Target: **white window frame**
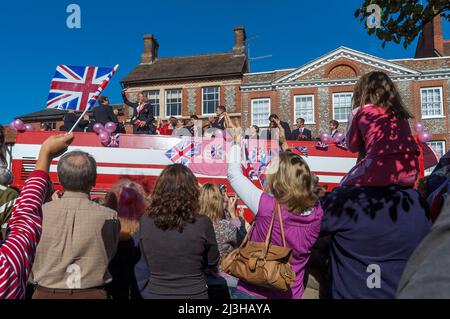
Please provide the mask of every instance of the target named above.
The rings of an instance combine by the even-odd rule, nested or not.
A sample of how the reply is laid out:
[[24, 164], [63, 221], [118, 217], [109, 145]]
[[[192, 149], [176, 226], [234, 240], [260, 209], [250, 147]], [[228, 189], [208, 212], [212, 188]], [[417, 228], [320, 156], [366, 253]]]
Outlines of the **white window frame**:
[[[268, 128], [270, 125], [269, 116], [270, 118], [271, 110], [271, 99], [269, 98], [255, 98], [251, 100], [251, 125], [256, 125], [260, 127], [261, 128]], [[255, 124], [254, 121], [254, 111], [253, 113], [254, 106], [254, 102], [257, 101], [262, 101], [266, 102], [268, 101], [269, 110], [268, 111], [267, 124], [263, 126], [259, 124]]]
[[314, 125], [316, 124], [315, 117], [315, 95], [311, 94], [302, 94], [298, 95], [295, 95], [294, 98], [294, 116], [293, 123], [296, 123], [297, 119], [301, 117], [302, 118], [304, 118], [306, 117], [301, 115], [297, 116], [297, 109], [299, 108], [299, 104], [297, 102], [297, 97], [303, 97], [307, 98], [311, 97], [312, 99], [312, 115], [313, 121], [308, 121], [305, 119], [305, 124], [308, 125]]
[[[164, 100], [164, 113], [167, 118], [173, 117], [178, 118], [182, 118], [182, 115], [183, 109], [182, 111], [183, 103], [183, 89], [178, 88], [175, 88], [171, 89], [165, 89], [164, 94], [165, 99]], [[181, 105], [180, 112], [181, 114], [179, 115], [172, 115], [168, 114], [168, 102], [167, 104], [168, 92], [171, 91], [180, 91]]]
[[[420, 99], [421, 115], [422, 119], [430, 119], [441, 118], [445, 118], [444, 111], [444, 105], [443, 88], [441, 87], [422, 87], [420, 90]], [[440, 115], [424, 116], [423, 113], [423, 95], [424, 91], [429, 90], [437, 90], [435, 89], [439, 89], [440, 93], [440, 98], [441, 96], [440, 103]]]
[[202, 104], [201, 102], [202, 112], [202, 116], [214, 116], [217, 114], [215, 113], [204, 113], [204, 90], [206, 89], [213, 88], [217, 88], [218, 90], [218, 99], [216, 108], [216, 110], [218, 106], [220, 106], [221, 97], [220, 86], [208, 86], [206, 87], [202, 87], [201, 94]]
[[[336, 92], [332, 94], [332, 116], [333, 120], [336, 120], [340, 122], [341, 123], [347, 123], [348, 121], [348, 116], [344, 119], [336, 119], [335, 114], [335, 97], [338, 95], [346, 95], [350, 94], [352, 99], [353, 97], [353, 93], [351, 92]], [[350, 110], [349, 114], [350, 116], [352, 110], [352, 106], [350, 103]]]
[[[429, 147], [433, 149], [434, 150], [431, 145], [431, 143], [441, 143], [443, 147], [443, 155], [447, 154], [446, 153], [446, 141], [444, 140], [434, 140], [427, 143]], [[433, 167], [426, 170], [425, 171], [425, 175], [427, 176], [429, 175], [434, 171], [435, 167]]]
[[162, 109], [161, 104], [162, 106], [161, 99], [161, 91], [157, 89], [153, 90], [149, 90], [145, 91], [146, 97], [150, 104], [150, 95], [153, 94], [155, 95], [153, 96], [157, 96], [158, 100], [159, 112], [157, 115], [155, 112], [154, 116], [156, 117], [160, 117], [162, 112]]

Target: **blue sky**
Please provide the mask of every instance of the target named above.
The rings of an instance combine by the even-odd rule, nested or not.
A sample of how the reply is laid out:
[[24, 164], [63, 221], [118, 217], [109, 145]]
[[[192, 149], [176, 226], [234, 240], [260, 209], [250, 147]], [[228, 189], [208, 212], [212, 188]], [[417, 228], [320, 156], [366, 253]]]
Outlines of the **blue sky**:
[[[50, 83], [57, 64], [112, 66], [118, 63], [121, 67], [105, 93], [113, 103], [121, 103], [119, 81], [140, 62], [140, 56], [143, 50], [143, 34], [154, 33], [160, 44], [159, 57], [179, 56], [230, 51], [233, 45], [233, 27], [239, 25], [245, 26], [249, 38], [253, 38], [251, 42], [251, 56], [273, 55], [272, 58], [255, 61], [251, 64], [252, 71], [265, 71], [299, 66], [342, 45], [385, 58], [406, 58], [414, 56], [416, 42], [405, 51], [402, 45], [389, 44], [383, 50], [378, 39], [368, 36], [364, 27], [353, 15], [362, 0], [347, 0], [343, 1], [327, 0], [320, 1], [272, 0], [182, 1], [178, 0], [162, 1], [143, 0], [109, 1], [103, 0], [41, 1], [21, 0], [0, 3], [0, 38], [2, 45], [0, 52], [1, 69], [0, 82], [2, 97], [1, 104], [0, 123], [8, 123], [15, 117], [45, 108]], [[81, 6], [82, 29], [68, 29], [66, 25], [66, 8], [71, 2]], [[450, 22], [444, 24], [444, 36], [450, 39]]]

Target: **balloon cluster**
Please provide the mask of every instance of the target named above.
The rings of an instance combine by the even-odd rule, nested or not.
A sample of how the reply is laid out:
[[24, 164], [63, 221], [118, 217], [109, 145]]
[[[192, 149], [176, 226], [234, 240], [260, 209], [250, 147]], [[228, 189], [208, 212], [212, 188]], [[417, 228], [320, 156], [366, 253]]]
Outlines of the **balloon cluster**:
[[431, 141], [433, 137], [431, 133], [425, 132], [425, 128], [423, 124], [419, 122], [414, 125], [414, 129], [419, 138], [419, 141], [422, 143], [426, 143]]
[[22, 120], [18, 119], [10, 123], [9, 127], [14, 131], [22, 133], [28, 131], [33, 131], [35, 130], [33, 125], [31, 124], [24, 124], [24, 122]]
[[345, 138], [345, 134], [338, 132], [333, 138], [329, 133], [323, 132], [320, 135], [320, 139], [322, 143], [327, 144], [336, 143], [334, 144], [339, 144], [343, 142]]
[[104, 127], [101, 123], [97, 123], [93, 126], [93, 130], [98, 134], [99, 139], [102, 144], [102, 145], [107, 146], [110, 142], [111, 138], [111, 134], [115, 132], [117, 128], [117, 124], [112, 122], [107, 122]]

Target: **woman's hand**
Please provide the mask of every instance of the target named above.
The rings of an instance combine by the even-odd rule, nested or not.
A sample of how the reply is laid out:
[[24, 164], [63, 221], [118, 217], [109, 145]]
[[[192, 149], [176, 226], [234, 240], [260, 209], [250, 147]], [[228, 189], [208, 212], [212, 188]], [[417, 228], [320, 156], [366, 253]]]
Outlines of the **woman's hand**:
[[41, 170], [47, 172], [49, 171], [50, 164], [53, 159], [60, 156], [66, 152], [69, 145], [73, 142], [74, 138], [73, 132], [69, 134], [52, 135], [42, 144], [39, 155], [38, 160], [36, 164], [36, 170]]
[[228, 210], [232, 218], [234, 219], [238, 217], [236, 214], [237, 208], [237, 200], [238, 202], [237, 196], [233, 196], [235, 197], [230, 197], [228, 201]]

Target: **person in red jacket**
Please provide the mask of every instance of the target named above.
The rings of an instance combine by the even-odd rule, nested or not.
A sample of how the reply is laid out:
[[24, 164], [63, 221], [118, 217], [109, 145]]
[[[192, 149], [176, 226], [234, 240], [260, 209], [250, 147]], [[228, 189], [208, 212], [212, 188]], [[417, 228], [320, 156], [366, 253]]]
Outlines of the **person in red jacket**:
[[50, 164], [54, 158], [58, 157], [64, 153], [72, 142], [74, 137], [73, 134], [64, 134], [60, 135], [54, 135], [47, 139], [42, 145], [36, 167], [27, 180], [13, 210], [9, 221], [5, 240], [0, 245], [0, 299], [21, 299], [25, 297], [26, 284], [36, 252], [36, 248], [41, 235], [42, 225], [42, 213], [41, 208], [45, 200], [50, 197], [52, 186], [49, 176], [49, 172]]

